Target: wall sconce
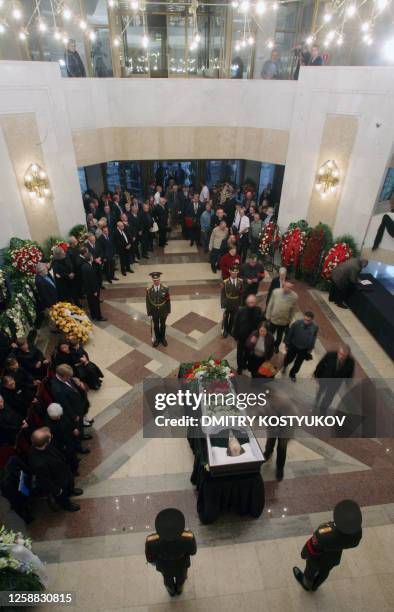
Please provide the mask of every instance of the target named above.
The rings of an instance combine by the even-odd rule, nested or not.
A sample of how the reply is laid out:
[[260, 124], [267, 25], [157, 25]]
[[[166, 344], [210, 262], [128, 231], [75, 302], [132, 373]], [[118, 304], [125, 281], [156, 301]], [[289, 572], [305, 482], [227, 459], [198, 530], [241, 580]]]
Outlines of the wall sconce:
[[49, 182], [47, 174], [43, 168], [36, 163], [32, 163], [26, 171], [24, 177], [24, 184], [29, 193], [30, 197], [38, 200], [41, 205], [45, 202], [45, 198], [50, 195]]
[[334, 160], [328, 160], [320, 167], [317, 175], [315, 187], [317, 191], [319, 191], [322, 198], [326, 198], [330, 193], [335, 193], [339, 179], [340, 173], [337, 165]]

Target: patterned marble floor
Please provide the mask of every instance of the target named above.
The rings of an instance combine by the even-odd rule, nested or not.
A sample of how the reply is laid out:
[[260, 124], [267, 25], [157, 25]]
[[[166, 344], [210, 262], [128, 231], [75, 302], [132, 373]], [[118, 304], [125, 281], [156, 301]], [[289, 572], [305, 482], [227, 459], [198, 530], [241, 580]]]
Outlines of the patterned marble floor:
[[[175, 239], [148, 261], [135, 267], [135, 273], [103, 292], [103, 312], [109, 321], [95, 325], [94, 336], [87, 347], [92, 360], [100, 364], [106, 376], [101, 391], [91, 393], [92, 413], [96, 419], [90, 455], [82, 461], [80, 484], [85, 490], [79, 513], [52, 513], [45, 505], [40, 508], [41, 516], [29, 528], [38, 554], [49, 563], [50, 590], [76, 590], [78, 610], [130, 610], [140, 612], [157, 610], [214, 611], [305, 610], [392, 610], [394, 606], [394, 448], [392, 439], [319, 440], [314, 438], [290, 441], [284, 481], [277, 483], [271, 462], [262, 469], [266, 490], [266, 507], [259, 520], [246, 520], [229, 514], [210, 526], [200, 525], [196, 510], [196, 495], [190, 480], [193, 458], [186, 439], [147, 440], [142, 436], [142, 381], [149, 376], [174, 376], [181, 362], [213, 355], [226, 358], [235, 366], [235, 342], [220, 336], [219, 278], [212, 273], [203, 253]], [[310, 530], [329, 517], [331, 508], [343, 497], [355, 497], [364, 508], [365, 533], [359, 549], [344, 554], [344, 561], [320, 591], [313, 595], [304, 592], [293, 580], [291, 569], [299, 560], [299, 552]], [[313, 309], [320, 330], [314, 361], [304, 363], [297, 385], [313, 385], [309, 380], [319, 356], [342, 340], [350, 344], [357, 361], [357, 377], [394, 377], [393, 363], [351, 313], [329, 305], [326, 295], [296, 282], [300, 310]], [[162, 587], [160, 575], [145, 563], [143, 552], [145, 535], [152, 530], [156, 512], [171, 504], [185, 511], [188, 527], [194, 529], [200, 549], [193, 562], [184, 595], [172, 601]], [[163, 281], [171, 286], [172, 312], [168, 321], [168, 347], [152, 348], [149, 321], [145, 314], [145, 291], [149, 272], [157, 268], [163, 272]], [[263, 305], [270, 278], [267, 274], [258, 299]]]

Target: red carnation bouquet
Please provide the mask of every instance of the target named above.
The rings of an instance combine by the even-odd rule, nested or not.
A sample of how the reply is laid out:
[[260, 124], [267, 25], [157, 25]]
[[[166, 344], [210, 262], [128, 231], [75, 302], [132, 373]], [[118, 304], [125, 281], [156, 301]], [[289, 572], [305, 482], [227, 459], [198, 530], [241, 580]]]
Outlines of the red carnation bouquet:
[[282, 265], [289, 268], [292, 265], [297, 268], [299, 260], [305, 248], [307, 237], [307, 232], [298, 227], [294, 227], [288, 230], [282, 237], [281, 251]]
[[274, 242], [275, 247], [280, 241], [280, 233], [275, 222], [270, 221], [269, 223], [265, 225], [260, 236], [260, 241], [259, 250], [262, 255], [268, 255], [271, 246]]
[[29, 275], [34, 275], [36, 272], [36, 266], [41, 260], [43, 256], [41, 249], [34, 245], [30, 244], [25, 245], [11, 251], [10, 254], [12, 266], [19, 272]]
[[322, 278], [326, 280], [330, 280], [333, 270], [340, 264], [348, 259], [352, 257], [353, 253], [349, 245], [344, 242], [334, 244], [328, 252], [324, 260], [321, 273]]

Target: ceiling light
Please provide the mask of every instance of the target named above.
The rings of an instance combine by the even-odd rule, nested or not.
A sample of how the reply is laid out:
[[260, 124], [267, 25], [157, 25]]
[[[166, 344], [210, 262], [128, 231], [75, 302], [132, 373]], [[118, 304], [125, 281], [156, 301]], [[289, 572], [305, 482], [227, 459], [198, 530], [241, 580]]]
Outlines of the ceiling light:
[[245, 13], [246, 13], [249, 11], [250, 7], [250, 2], [247, 0], [243, 0], [241, 3], [239, 8], [240, 12]]
[[54, 36], [55, 40], [60, 40], [61, 38], [61, 33], [57, 30], [54, 31]]
[[65, 7], [62, 14], [64, 20], [65, 19], [67, 21], [71, 19], [72, 15], [72, 13], [70, 9], [66, 7]]
[[278, 2], [274, 2], [272, 6], [273, 10], [276, 11], [278, 10], [279, 6]]
[[119, 47], [120, 45], [120, 41], [118, 37], [115, 37], [113, 40], [113, 44], [115, 47]]
[[394, 62], [394, 37], [392, 37], [385, 42], [382, 49], [383, 55], [386, 60], [390, 62]]
[[362, 32], [368, 32], [368, 31], [370, 27], [370, 23], [368, 22], [364, 22], [363, 24], [362, 22], [361, 28]]
[[306, 44], [308, 45], [312, 44], [312, 43], [314, 39], [315, 38], [311, 35], [307, 37], [306, 40]]
[[271, 40], [270, 39], [267, 43], [267, 47], [270, 49], [272, 49], [274, 46], [274, 42]]
[[238, 8], [239, 4], [239, 2], [235, 1], [233, 1], [232, 4], [232, 6], [234, 9]]
[[83, 31], [87, 29], [87, 26], [86, 21], [82, 20], [80, 20], [79, 25], [79, 26]]
[[19, 39], [23, 41], [26, 40], [26, 33], [24, 31], [20, 31], [19, 34]]
[[47, 26], [45, 22], [44, 21], [40, 21], [38, 24], [38, 28], [40, 32], [45, 32], [47, 30]]
[[5, 32], [5, 28], [4, 24], [0, 23], [0, 34], [3, 34]]
[[149, 46], [149, 39], [147, 35], [145, 33], [142, 38], [142, 45], [145, 49], [146, 48]]
[[256, 13], [260, 15], [262, 15], [266, 10], [266, 6], [265, 2], [264, 2], [260, 0], [256, 5]]
[[91, 41], [95, 41], [97, 37], [95, 32], [94, 31], [90, 31], [92, 32], [89, 32], [89, 38]]
[[339, 36], [336, 42], [337, 46], [342, 46], [343, 42], [343, 36], [341, 36], [343, 35]]
[[16, 20], [20, 20], [22, 17], [22, 12], [19, 8], [15, 7], [12, 11], [12, 17]]
[[251, 35], [250, 35], [247, 40], [247, 41], [250, 46], [254, 44], [255, 40], [254, 42], [254, 37]]
[[330, 13], [325, 13], [323, 17], [323, 19], [325, 23], [329, 23], [332, 19], [332, 14]]
[[346, 10], [346, 16], [350, 18], [354, 16], [356, 12], [356, 9], [355, 5], [350, 5]]

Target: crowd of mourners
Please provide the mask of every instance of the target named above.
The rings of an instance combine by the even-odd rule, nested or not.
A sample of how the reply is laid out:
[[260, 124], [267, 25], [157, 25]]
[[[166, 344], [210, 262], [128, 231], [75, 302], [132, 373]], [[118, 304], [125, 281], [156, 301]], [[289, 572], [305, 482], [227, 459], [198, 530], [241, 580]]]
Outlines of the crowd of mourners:
[[25, 338], [12, 342], [2, 333], [0, 340], [0, 442], [1, 494], [10, 501], [12, 508], [28, 523], [34, 518], [34, 499], [46, 497], [54, 508], [59, 507], [72, 512], [79, 510], [79, 506], [70, 499], [82, 494], [83, 490], [75, 486], [75, 479], [79, 474], [79, 466], [82, 456], [91, 452], [83, 443], [93, 438], [88, 429], [92, 426], [94, 420], [89, 417], [89, 391], [100, 389], [104, 376], [99, 367], [91, 361], [87, 352], [78, 341], [60, 341], [52, 353], [46, 357], [33, 341], [34, 332], [29, 339]]

